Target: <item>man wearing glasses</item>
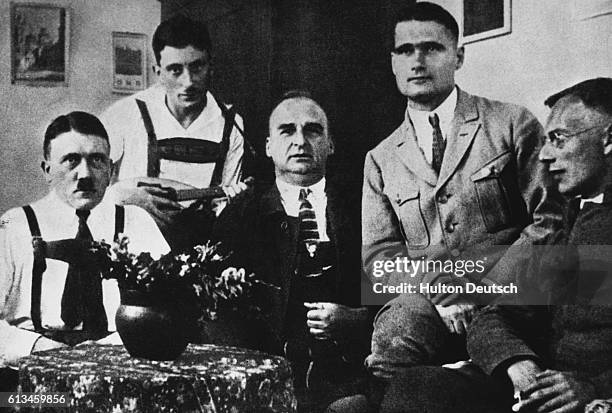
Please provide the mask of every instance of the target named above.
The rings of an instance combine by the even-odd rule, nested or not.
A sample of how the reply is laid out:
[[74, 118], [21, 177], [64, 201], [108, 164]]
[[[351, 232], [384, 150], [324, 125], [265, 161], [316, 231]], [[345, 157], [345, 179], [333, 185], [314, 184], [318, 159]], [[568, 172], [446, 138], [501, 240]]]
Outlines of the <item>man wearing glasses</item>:
[[145, 209], [153, 216], [173, 249], [181, 249], [201, 240], [197, 235], [204, 233], [199, 224], [201, 216], [177, 202], [175, 190], [223, 186], [229, 196], [235, 193], [230, 185], [237, 185], [240, 179], [243, 153], [242, 120], [232, 109], [219, 102], [209, 91], [212, 74], [211, 40], [205, 24], [178, 16], [162, 22], [155, 31], [152, 43], [156, 62], [154, 69], [159, 83], [144, 91], [115, 103], [102, 114], [101, 119], [108, 130], [112, 149], [111, 156], [116, 166], [113, 180], [116, 182], [109, 190], [117, 203], [136, 205]]
[[[470, 331], [468, 345], [473, 360], [486, 372], [501, 380], [510, 379], [518, 398], [514, 411], [563, 412], [584, 411], [585, 404], [594, 399], [612, 399], [612, 289], [609, 248], [601, 247], [612, 245], [612, 120], [612, 78], [597, 78], [579, 83], [548, 98], [544, 104], [552, 108], [546, 125], [547, 139], [539, 155], [540, 161], [546, 164], [558, 185], [560, 192], [569, 199], [575, 199], [576, 210], [568, 216], [563, 236], [558, 243], [578, 246], [579, 267], [576, 300], [577, 305], [544, 307], [517, 307], [491, 306], [476, 318]], [[538, 346], [538, 336], [547, 331], [543, 343]]]
[[537, 271], [520, 278], [519, 291], [539, 289], [549, 297], [563, 295], [542, 286], [564, 286], [568, 294], [564, 295], [574, 305], [546, 305], [554, 302], [546, 301], [529, 303], [542, 305], [500, 305], [518, 302], [507, 296], [480, 311], [471, 324], [467, 336], [468, 354], [481, 371], [429, 366], [413, 367], [398, 375], [387, 389], [379, 412], [486, 413], [514, 411], [519, 412], [565, 413], [576, 412], [592, 412], [599, 411], [604, 404], [612, 405], [612, 268], [610, 256], [612, 217], [612, 78], [598, 78], [579, 83], [548, 98], [545, 103], [551, 110], [546, 126], [546, 140], [539, 153], [539, 160], [552, 174], [562, 195], [576, 201], [576, 209], [564, 222], [564, 229], [555, 235], [550, 252], [555, 254], [570, 250], [558, 245], [576, 246], [580, 265], [570, 272], [578, 283], [565, 283], [564, 270], [551, 273], [562, 283], [542, 284], [541, 279], [547, 264], [557, 265], [557, 261], [541, 260], [542, 255], [535, 254]]
[[455, 73], [464, 63], [464, 49], [459, 43], [457, 22], [444, 8], [432, 3], [419, 2], [399, 12], [395, 21], [391, 64], [399, 91], [407, 98], [406, 118], [396, 131], [367, 154], [365, 162], [362, 216], [365, 271], [371, 275], [377, 263], [406, 258], [416, 264], [430, 262], [480, 262], [485, 270], [459, 275], [439, 267], [409, 274], [393, 269], [374, 282], [409, 283], [417, 288], [416, 293], [407, 293], [387, 303], [377, 316], [372, 343], [372, 353], [365, 361], [374, 376], [386, 381], [408, 366], [453, 362], [465, 357], [465, 331], [482, 296], [439, 291], [420, 293], [421, 286], [454, 286], [467, 280], [483, 284], [502, 284], [514, 281], [509, 272], [515, 265], [515, 254], [502, 256], [506, 245], [528, 246], [544, 242], [561, 223], [561, 207], [552, 203], [545, 168], [536, 158], [542, 142], [543, 129], [533, 115], [521, 107], [468, 94], [455, 85]]

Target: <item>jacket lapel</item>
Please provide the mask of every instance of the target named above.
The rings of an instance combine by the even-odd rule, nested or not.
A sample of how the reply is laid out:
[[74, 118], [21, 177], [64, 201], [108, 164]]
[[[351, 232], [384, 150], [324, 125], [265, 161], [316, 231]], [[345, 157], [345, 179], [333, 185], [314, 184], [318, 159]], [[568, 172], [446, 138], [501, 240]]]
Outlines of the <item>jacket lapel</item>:
[[403, 124], [395, 132], [395, 143], [397, 147], [396, 155], [402, 162], [405, 166], [421, 179], [435, 187], [438, 178], [435, 172], [425, 158], [420, 147], [418, 145], [414, 128], [410, 120], [407, 117]]
[[[289, 225], [288, 218], [281, 201], [280, 194], [276, 185], [272, 185], [268, 191], [262, 196], [261, 201], [260, 208], [262, 223], [265, 228], [264, 232], [271, 238], [265, 241], [271, 244], [263, 250], [272, 256], [266, 257], [262, 257], [263, 261], [278, 262], [278, 268], [274, 268], [273, 278], [268, 281], [276, 285], [280, 288], [280, 307], [278, 313], [271, 315], [270, 321], [276, 332], [280, 333], [284, 323], [296, 258], [296, 246], [298, 235], [297, 229]], [[278, 257], [277, 261], [274, 257]]]
[[350, 238], [356, 236], [346, 209], [343, 207], [345, 200], [338, 191], [336, 187], [327, 181], [326, 190], [327, 202], [326, 215], [328, 236], [335, 247], [336, 257], [335, 263], [336, 267], [336, 278], [335, 283], [336, 291], [341, 291], [342, 287], [342, 279], [341, 274], [345, 271], [343, 255], [348, 248], [355, 243], [355, 240]]
[[478, 111], [475, 103], [471, 96], [459, 89], [457, 105], [450, 133], [447, 137], [447, 145], [445, 151], [440, 173], [436, 187], [439, 188], [445, 184], [458, 167], [461, 161], [471, 144], [480, 125]]

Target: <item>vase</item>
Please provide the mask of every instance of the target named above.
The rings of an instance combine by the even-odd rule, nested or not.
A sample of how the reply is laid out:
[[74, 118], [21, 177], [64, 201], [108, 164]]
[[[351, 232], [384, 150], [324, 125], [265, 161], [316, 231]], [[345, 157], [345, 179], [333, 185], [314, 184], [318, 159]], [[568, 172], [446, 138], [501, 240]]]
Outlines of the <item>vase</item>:
[[115, 317], [116, 327], [126, 349], [131, 356], [155, 360], [174, 360], [185, 350], [192, 325], [189, 316], [182, 311], [179, 301], [156, 295], [134, 290], [120, 290], [121, 304], [118, 309]]

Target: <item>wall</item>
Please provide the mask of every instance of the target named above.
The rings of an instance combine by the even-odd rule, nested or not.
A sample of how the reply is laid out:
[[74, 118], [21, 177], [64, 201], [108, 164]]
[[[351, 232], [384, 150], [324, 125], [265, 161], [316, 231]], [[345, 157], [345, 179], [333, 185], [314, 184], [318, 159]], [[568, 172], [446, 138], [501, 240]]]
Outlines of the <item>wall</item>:
[[[512, 0], [512, 33], [466, 45], [466, 62], [457, 75], [457, 83], [467, 91], [493, 98], [518, 103], [528, 108], [544, 123], [548, 111], [542, 102], [551, 94], [582, 80], [597, 76], [612, 77], [612, 13], [582, 20], [581, 10], [593, 3], [582, 0]], [[458, 0], [438, 0], [437, 2], [450, 10], [457, 16]], [[611, 10], [610, 0], [599, 0], [599, 4], [606, 5]]]
[[[3, 185], [0, 191], [0, 214], [11, 207], [25, 204], [45, 195], [48, 189], [39, 166], [42, 158], [42, 139], [46, 126], [57, 116], [73, 110], [83, 110], [98, 114], [111, 103], [122, 96], [111, 93], [112, 80], [111, 75], [111, 31], [127, 31], [147, 34], [149, 44], [151, 36], [160, 21], [160, 3], [156, 0], [81, 0], [39, 1], [71, 7], [71, 17], [69, 83], [67, 87], [36, 87], [10, 84], [10, 54], [9, 31], [10, 1], [0, 0], [0, 54], [6, 58], [0, 60], [0, 155], [0, 173]], [[150, 72], [149, 81], [153, 79]], [[149, 62], [153, 61], [150, 55]]]

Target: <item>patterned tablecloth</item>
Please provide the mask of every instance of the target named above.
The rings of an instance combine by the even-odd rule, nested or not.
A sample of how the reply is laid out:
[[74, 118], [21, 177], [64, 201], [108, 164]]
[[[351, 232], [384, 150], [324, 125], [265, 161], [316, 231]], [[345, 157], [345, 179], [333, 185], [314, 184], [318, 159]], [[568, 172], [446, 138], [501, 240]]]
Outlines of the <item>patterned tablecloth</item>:
[[131, 357], [122, 346], [85, 345], [80, 347], [43, 352], [24, 358], [20, 366], [19, 379], [22, 391], [40, 393], [69, 392], [72, 402], [71, 412], [183, 412], [295, 412], [297, 405], [293, 391], [290, 367], [285, 359], [250, 350], [222, 346], [190, 344], [182, 355], [174, 361], [153, 361]]

